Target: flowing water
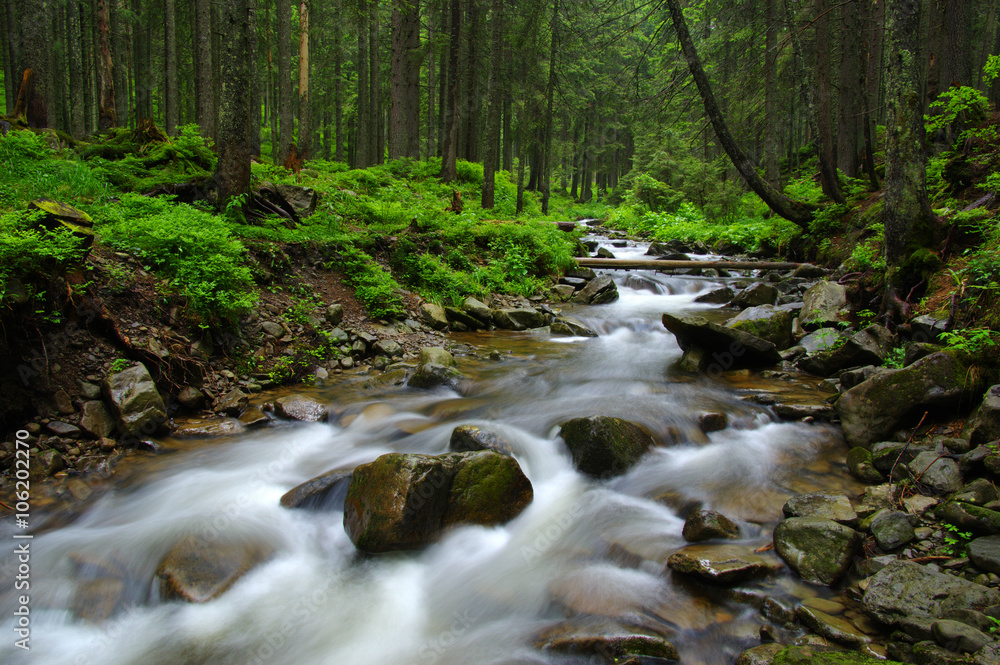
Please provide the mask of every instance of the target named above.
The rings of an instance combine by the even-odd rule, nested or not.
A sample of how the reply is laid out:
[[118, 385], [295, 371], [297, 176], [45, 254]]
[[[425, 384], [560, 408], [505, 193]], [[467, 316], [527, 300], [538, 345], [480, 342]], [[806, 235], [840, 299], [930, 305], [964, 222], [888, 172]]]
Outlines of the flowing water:
[[[280, 423], [257, 433], [197, 444], [164, 442], [173, 453], [144, 459], [116, 475], [114, 486], [61, 526], [36, 535], [31, 544], [31, 652], [12, 648], [12, 631], [0, 646], [0, 663], [152, 665], [353, 664], [561, 663], [588, 660], [536, 648], [537, 635], [569, 617], [597, 617], [658, 632], [676, 644], [684, 663], [730, 663], [741, 650], [756, 644], [762, 618], [752, 598], [816, 594], [785, 573], [726, 594], [689, 582], [663, 569], [668, 556], [682, 546], [683, 516], [694, 507], [714, 508], [740, 521], [746, 545], [765, 545], [785, 499], [799, 491], [846, 488], [839, 433], [828, 426], [777, 422], [765, 407], [740, 399], [757, 390], [783, 393], [783, 399], [817, 403], [824, 395], [806, 378], [763, 379], [740, 372], [718, 379], [685, 375], [671, 368], [682, 352], [659, 320], [664, 311], [715, 314], [692, 300], [721, 280], [642, 273], [615, 274], [622, 298], [609, 306], [565, 308], [600, 333], [598, 338], [554, 338], [545, 333], [470, 333], [456, 337], [477, 349], [501, 351], [501, 360], [488, 360], [483, 353], [458, 358], [469, 381], [462, 392], [363, 387], [368, 377], [346, 375], [333, 386], [305, 389], [330, 401], [334, 418], [323, 424]], [[473, 423], [503, 433], [534, 488], [534, 502], [519, 516], [502, 527], [460, 526], [421, 552], [360, 556], [344, 531], [338, 505], [322, 511], [284, 510], [278, 499], [292, 487], [327, 470], [367, 462], [386, 452], [445, 453], [453, 427]], [[215, 600], [199, 605], [161, 599], [154, 570], [171, 545], [192, 534], [213, 542], [264, 543], [274, 554]], [[558, 434], [558, 425], [569, 418], [608, 414], [644, 424], [661, 444], [624, 476], [597, 482], [576, 472]], [[696, 418], [705, 410], [727, 413], [730, 427], [705, 435]], [[118, 598], [108, 618], [97, 622], [79, 618], [100, 598]], [[6, 584], [0, 603], [8, 627], [15, 600]], [[641, 246], [613, 250], [621, 257], [643, 253]]]

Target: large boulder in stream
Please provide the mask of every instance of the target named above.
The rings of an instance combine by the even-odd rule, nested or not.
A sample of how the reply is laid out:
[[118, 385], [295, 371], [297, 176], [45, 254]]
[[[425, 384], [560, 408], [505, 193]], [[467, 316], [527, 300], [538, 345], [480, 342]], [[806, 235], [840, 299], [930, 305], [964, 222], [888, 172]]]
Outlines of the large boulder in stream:
[[306, 395], [289, 395], [275, 400], [275, 410], [278, 415], [284, 418], [306, 422], [327, 421], [329, 414], [329, 407], [327, 403]]
[[646, 429], [635, 423], [618, 418], [603, 416], [574, 419], [562, 424], [560, 434], [567, 446], [578, 469], [585, 474], [596, 477], [604, 477], [622, 474], [640, 459], [654, 443], [652, 436]]
[[744, 331], [716, 324], [701, 317], [676, 315], [665, 313], [661, 316], [663, 325], [674, 334], [682, 350], [700, 356], [698, 360], [698, 368], [703, 371], [723, 372], [733, 369], [760, 367], [778, 363], [781, 359], [775, 344]]
[[905, 368], [878, 373], [842, 394], [834, 407], [841, 418], [845, 440], [852, 446], [870, 447], [873, 443], [885, 440], [911, 418], [928, 409], [955, 407], [971, 401], [971, 387], [966, 375], [967, 367], [952, 353], [940, 352], [926, 357]]
[[389, 453], [354, 469], [345, 501], [344, 512], [344, 527], [357, 548], [371, 553], [419, 548], [437, 540], [445, 528], [460, 524], [477, 524], [492, 526], [504, 523], [516, 516], [532, 501], [533, 493], [531, 485], [515, 458], [490, 451], [435, 455]]
[[525, 307], [521, 308], [507, 308], [492, 310], [492, 321], [494, 326], [501, 329], [520, 331], [521, 330], [544, 327], [548, 322], [547, 315], [533, 308]]
[[825, 281], [820, 281], [808, 289], [803, 295], [803, 305], [799, 320], [800, 326], [807, 330], [814, 330], [822, 327], [835, 325], [841, 321], [845, 321], [847, 317], [847, 300], [845, 287], [835, 282]]
[[778, 524], [773, 535], [775, 550], [785, 563], [808, 582], [830, 586], [834, 584], [847, 572], [862, 541], [861, 535], [852, 529], [833, 520], [816, 517], [792, 517]]
[[807, 356], [798, 362], [797, 366], [807, 372], [821, 376], [829, 376], [844, 368], [874, 365], [881, 365], [895, 343], [895, 336], [886, 328], [878, 324], [872, 324], [850, 337], [842, 344], [833, 348], [816, 352]]
[[769, 304], [746, 308], [727, 323], [728, 327], [745, 332], [774, 344], [777, 350], [783, 350], [792, 345], [792, 325], [794, 314], [790, 310], [777, 308]]
[[727, 544], [721, 545], [714, 544], [710, 545], [697, 544], [685, 547], [672, 554], [667, 561], [667, 567], [675, 572], [693, 576], [708, 582], [721, 585], [733, 585], [742, 583], [755, 578], [771, 574], [781, 569], [781, 563], [770, 553], [761, 554], [756, 552], [752, 546]]
[[763, 282], [758, 282], [744, 289], [735, 295], [730, 304], [731, 306], [741, 308], [755, 307], [763, 305], [773, 305], [778, 297], [778, 290], [773, 286]]
[[102, 389], [120, 430], [127, 435], [136, 436], [153, 434], [164, 426], [167, 420], [166, 406], [155, 385], [153, 379], [144, 365], [138, 364], [121, 371], [109, 373], [103, 383]]
[[572, 301], [584, 304], [604, 304], [612, 302], [618, 299], [619, 295], [616, 284], [610, 276], [606, 275], [599, 275], [590, 281], [573, 296]]
[[1000, 603], [1000, 591], [971, 582], [956, 576], [936, 572], [925, 566], [907, 561], [894, 561], [874, 575], [869, 582], [862, 599], [863, 607], [867, 613], [886, 624], [905, 623], [912, 618], [937, 619], [949, 611], [967, 609], [971, 607], [986, 607]]
[[344, 497], [352, 475], [352, 469], [339, 468], [326, 472], [303, 483], [286, 492], [280, 499], [280, 504], [286, 508], [314, 510], [319, 510], [336, 507]]
[[550, 330], [553, 335], [566, 336], [598, 337], [597, 332], [589, 328], [582, 322], [572, 317], [565, 316], [561, 316], [555, 318], [550, 325]]
[[273, 551], [269, 546], [256, 543], [233, 542], [214, 539], [204, 539], [192, 536], [182, 540], [172, 547], [160, 562], [155, 575], [160, 579], [160, 591], [164, 598], [174, 598], [196, 603], [206, 602], [222, 594], [245, 573], [268, 558]]

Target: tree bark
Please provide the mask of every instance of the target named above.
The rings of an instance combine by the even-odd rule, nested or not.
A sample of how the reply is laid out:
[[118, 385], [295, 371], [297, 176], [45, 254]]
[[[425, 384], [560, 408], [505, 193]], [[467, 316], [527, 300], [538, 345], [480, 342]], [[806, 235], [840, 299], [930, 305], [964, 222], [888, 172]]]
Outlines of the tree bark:
[[70, 134], [77, 138], [81, 138], [85, 135], [86, 127], [86, 106], [84, 100], [87, 81], [82, 43], [83, 33], [78, 2], [71, 2], [66, 8], [68, 33], [66, 37], [69, 47], [68, 51], [69, 59], [71, 99], [70, 110]]
[[461, 0], [450, 0], [451, 13], [450, 24], [450, 37], [448, 75], [448, 83], [450, 111], [443, 139], [442, 154], [442, 170], [440, 176], [445, 182], [450, 182], [455, 180], [457, 176], [456, 172], [458, 131], [460, 121], [459, 98], [460, 75], [458, 70], [461, 51], [461, 40], [462, 36], [461, 23]]
[[492, 0], [492, 17], [490, 25], [491, 34], [489, 60], [489, 75], [487, 89], [488, 100], [486, 118], [486, 129], [484, 162], [484, 177], [481, 195], [481, 207], [485, 209], [493, 209], [495, 205], [495, 175], [499, 154], [501, 111], [500, 93], [503, 64], [504, 9], [502, 0]]
[[220, 25], [222, 37], [220, 55], [220, 104], [218, 142], [219, 158], [214, 178], [218, 188], [218, 206], [222, 210], [232, 197], [249, 193], [251, 172], [250, 125], [250, 94], [253, 65], [250, 56], [250, 35], [253, 28], [250, 21], [250, 0], [223, 0], [220, 9]]
[[816, 67], [814, 80], [816, 87], [816, 103], [814, 108], [818, 133], [817, 148], [823, 192], [832, 200], [841, 204], [846, 202], [841, 192], [836, 171], [837, 167], [836, 144], [833, 133], [833, 101], [831, 92], [830, 37], [828, 16], [829, 0], [816, 0], [815, 9], [817, 16], [815, 20], [815, 50]]
[[554, 95], [556, 84], [556, 61], [559, 45], [559, 13], [560, 5], [559, 0], [554, 0], [551, 21], [551, 30], [548, 79], [546, 87], [546, 108], [544, 121], [545, 125], [544, 130], [541, 176], [542, 199], [541, 204], [542, 215], [548, 214], [548, 205], [551, 192], [552, 148], [553, 132]]
[[778, 18], [776, 0], [765, 0], [765, 65], [764, 98], [764, 162], [765, 180], [776, 189], [780, 186], [778, 123], [776, 107], [777, 101], [777, 32]]
[[419, 119], [420, 103], [419, 94], [420, 72], [420, 17], [418, 0], [394, 0], [391, 23], [390, 84], [390, 100], [389, 121], [390, 125], [389, 158], [407, 157], [419, 159]]
[[283, 164], [289, 154], [294, 138], [293, 98], [291, 74], [291, 0], [276, 0], [277, 33], [276, 37], [277, 45], [277, 60], [278, 94], [277, 104], [279, 125], [279, 149], [276, 159], [276, 164]]
[[343, 58], [341, 25], [338, 19], [341, 7], [339, 0], [337, 6], [337, 16], [333, 21], [334, 49], [334, 119], [335, 141], [334, 160], [342, 163], [345, 159], [343, 133], [343, 95], [342, 64]]
[[213, 77], [212, 42], [211, 27], [211, 0], [195, 0], [196, 28], [195, 42], [197, 51], [197, 121], [202, 135], [209, 138], [215, 138], [215, 107]]
[[372, 130], [370, 134], [369, 158], [374, 165], [383, 164], [385, 152], [385, 121], [382, 102], [380, 52], [379, 45], [379, 28], [378, 1], [370, 1], [369, 6], [369, 16], [368, 20], [369, 36], [369, 87], [370, 99], [369, 106]]
[[300, 24], [299, 35], [299, 113], [298, 154], [301, 159], [306, 159], [310, 151], [311, 112], [309, 100], [309, 6], [307, 0], [301, 0], [299, 7], [299, 20]]
[[754, 165], [746, 156], [731, 135], [719, 109], [687, 28], [678, 0], [666, 0], [685, 57], [702, 99], [705, 109], [721, 145], [750, 188], [778, 215], [804, 228], [813, 217], [813, 208], [807, 204], [790, 199], [770, 185], [757, 173]]
[[114, 74], [110, 43], [110, 12], [109, 8], [111, 0], [98, 0], [98, 20], [100, 63], [98, 74], [99, 85], [98, 102], [99, 110], [98, 131], [103, 132], [117, 124], [115, 99]]
[[904, 256], [910, 234], [915, 224], [925, 223], [931, 215], [926, 190], [926, 164], [918, 41], [920, 20], [920, 0], [890, 0], [885, 4], [888, 17], [886, 87], [887, 117], [883, 222], [884, 226], [886, 257], [890, 264], [897, 264]]
[[44, 0], [27, 0], [22, 4], [23, 16], [31, 18], [22, 22], [21, 29], [24, 58], [22, 86], [15, 104], [15, 114], [23, 115], [29, 126], [38, 128], [50, 126], [51, 103], [48, 98], [49, 56], [51, 50], [48, 38], [50, 14], [50, 5]]
[[358, 0], [358, 35], [357, 72], [357, 98], [354, 167], [359, 168], [365, 168], [371, 164], [369, 153], [371, 141], [370, 135], [373, 131], [369, 106], [370, 100], [368, 66], [369, 62], [368, 25], [368, 0]]
[[838, 112], [838, 167], [848, 177], [855, 178], [859, 175], [861, 162], [861, 120], [863, 116], [861, 109], [860, 98], [866, 86], [865, 71], [862, 58], [860, 0], [847, 0], [841, 7], [841, 22], [842, 48], [838, 89], [839, 95]]
[[178, 101], [177, 50], [175, 0], [164, 0], [164, 108], [164, 123], [166, 133], [171, 136], [176, 135], [179, 122]]

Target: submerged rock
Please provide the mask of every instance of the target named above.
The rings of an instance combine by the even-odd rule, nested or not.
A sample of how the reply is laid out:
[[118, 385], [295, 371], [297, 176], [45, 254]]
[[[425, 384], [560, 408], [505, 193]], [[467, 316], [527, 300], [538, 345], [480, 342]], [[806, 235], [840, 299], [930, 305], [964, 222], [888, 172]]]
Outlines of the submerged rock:
[[466, 452], [482, 450], [491, 450], [503, 454], [510, 455], [514, 453], [509, 442], [498, 434], [474, 425], [463, 425], [454, 428], [450, 437], [449, 450], [456, 452]]
[[317, 510], [335, 506], [345, 497], [352, 473], [352, 469], [334, 469], [309, 480], [291, 489], [281, 497], [280, 504], [284, 507]]
[[714, 539], [736, 539], [740, 537], [740, 529], [738, 525], [726, 516], [712, 510], [698, 510], [687, 517], [681, 534], [687, 542], [697, 542]]
[[492, 317], [492, 322], [497, 328], [516, 331], [544, 327], [548, 323], [546, 315], [532, 308], [506, 308], [493, 310]]
[[562, 424], [560, 433], [568, 448], [578, 469], [585, 474], [596, 477], [619, 475], [625, 472], [643, 456], [654, 442], [649, 432], [641, 426], [623, 419], [605, 416], [573, 419]]
[[632, 626], [626, 627], [608, 620], [592, 619], [566, 622], [545, 630], [537, 639], [536, 646], [540, 649], [581, 656], [601, 656], [607, 663], [644, 662], [657, 663], [678, 660], [679, 656], [673, 645], [662, 636], [645, 629]]
[[328, 404], [315, 398], [304, 395], [291, 395], [279, 398], [275, 402], [275, 411], [279, 416], [289, 419], [307, 422], [327, 421], [329, 410]]
[[732, 585], [773, 573], [781, 567], [776, 559], [756, 553], [751, 546], [739, 545], [699, 545], [686, 546], [670, 556], [667, 563], [668, 568], [676, 572], [695, 576], [715, 584]]
[[583, 323], [577, 319], [566, 316], [561, 316], [554, 319], [550, 325], [550, 330], [553, 335], [570, 336], [597, 337], [598, 335], [595, 331], [589, 328]]
[[344, 526], [357, 549], [370, 552], [415, 549], [435, 541], [446, 527], [459, 524], [470, 523], [492, 526], [511, 520], [531, 502], [533, 494], [531, 485], [514, 458], [490, 451], [433, 455], [389, 453], [354, 470], [345, 501]]
[[165, 598], [175, 598], [196, 603], [202, 603], [218, 597], [250, 569], [267, 559], [273, 551], [269, 546], [252, 543], [229, 542], [221, 540], [207, 540], [191, 536], [184, 539], [172, 547], [159, 564], [156, 574], [160, 581], [161, 592]]

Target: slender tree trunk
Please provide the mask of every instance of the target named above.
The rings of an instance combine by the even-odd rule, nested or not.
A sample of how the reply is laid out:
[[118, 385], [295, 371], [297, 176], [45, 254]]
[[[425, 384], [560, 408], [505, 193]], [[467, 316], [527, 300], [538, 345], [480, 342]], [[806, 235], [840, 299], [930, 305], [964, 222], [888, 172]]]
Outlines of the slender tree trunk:
[[291, 74], [291, 0], [276, 0], [277, 30], [277, 58], [278, 98], [277, 102], [279, 126], [279, 149], [277, 156], [276, 163], [283, 164], [289, 155], [294, 138], [293, 98]]
[[776, 108], [778, 91], [777, 86], [777, 41], [778, 19], [776, 0], [765, 0], [765, 65], [764, 98], [764, 160], [765, 180], [776, 189], [780, 187], [778, 121]]
[[861, 0], [850, 0], [841, 5], [841, 22], [842, 48], [838, 90], [839, 96], [838, 111], [838, 166], [849, 178], [856, 178], [859, 174], [861, 162], [861, 122], [862, 114], [859, 101], [866, 84], [864, 76], [865, 70], [862, 57], [860, 8]]
[[38, 128], [51, 126], [52, 104], [48, 97], [51, 87], [49, 83], [51, 72], [50, 60], [51, 46], [49, 41], [51, 6], [46, 0], [25, 0], [22, 4], [23, 16], [31, 18], [22, 22], [21, 26], [22, 42], [24, 50], [24, 73], [22, 77], [22, 86], [15, 104], [15, 114], [24, 116], [29, 126]]
[[420, 71], [420, 16], [418, 0], [394, 0], [392, 15], [390, 74], [390, 127], [389, 158], [404, 157], [419, 159], [419, 118], [420, 104], [419, 93]]
[[385, 153], [385, 120], [382, 100], [380, 55], [379, 42], [379, 29], [378, 2], [370, 2], [368, 23], [369, 31], [369, 87], [370, 99], [369, 106], [372, 131], [369, 136], [370, 142], [369, 155], [373, 165], [383, 164]]
[[212, 46], [211, 22], [211, 0], [195, 0], [196, 28], [195, 42], [197, 51], [197, 121], [202, 135], [209, 138], [215, 138], [215, 102], [214, 98]]
[[446, 182], [454, 181], [456, 177], [458, 131], [460, 120], [459, 102], [460, 92], [460, 78], [458, 70], [461, 52], [461, 41], [462, 37], [461, 24], [461, 0], [450, 0], [451, 11], [448, 77], [450, 112], [444, 138], [442, 150], [442, 165], [441, 178]]
[[165, 73], [164, 83], [165, 113], [165, 130], [167, 134], [172, 136], [176, 134], [179, 122], [178, 101], [177, 50], [175, 0], [164, 0], [164, 51]]
[[366, 168], [373, 162], [370, 156], [371, 134], [374, 128], [371, 121], [368, 65], [369, 61], [368, 24], [368, 0], [358, 0], [358, 35], [357, 74], [357, 98], [354, 167], [359, 168]]
[[99, 88], [98, 100], [99, 110], [98, 131], [103, 132], [117, 124], [115, 103], [114, 70], [111, 56], [110, 39], [110, 0], [98, 0], [98, 21], [100, 60], [101, 65], [98, 70]]
[[219, 156], [215, 178], [218, 188], [218, 206], [223, 209], [231, 197], [249, 193], [251, 172], [250, 121], [250, 102], [251, 80], [254, 68], [250, 55], [250, 34], [255, 28], [251, 24], [250, 0], [222, 0], [220, 8], [220, 26], [223, 37], [220, 44], [220, 104], [218, 142]]
[[484, 162], [484, 179], [481, 194], [481, 207], [485, 209], [493, 209], [495, 204], [495, 173], [497, 166], [500, 137], [501, 108], [500, 93], [503, 64], [502, 57], [503, 53], [504, 13], [503, 0], [493, 0], [490, 27], [491, 34], [489, 60], [489, 75], [487, 89], [488, 101], [486, 117], [486, 130]]
[[342, 63], [343, 59], [341, 25], [339, 19], [339, 10], [343, 8], [338, 0], [337, 7], [337, 15], [333, 20], [334, 50], [334, 117], [335, 143], [334, 159], [338, 162], [345, 162], [343, 131], [343, 92]]
[[[880, 186], [875, 164], [875, 145], [872, 129], [873, 125], [871, 92], [873, 84], [872, 79], [877, 76], [877, 71], [872, 62], [880, 60], [881, 44], [881, 23], [876, 21], [874, 13], [868, 3], [861, 3], [862, 10], [861, 21], [864, 37], [861, 43], [863, 66], [865, 81], [861, 88], [862, 98], [864, 150], [864, 168], [869, 180], [869, 191], [878, 191]], [[878, 48], [876, 53], [876, 43]]]
[[931, 214], [926, 189], [926, 165], [918, 41], [918, 31], [920, 23], [920, 0], [888, 0], [886, 7], [888, 19], [887, 43], [889, 56], [887, 63], [886, 78], [887, 91], [886, 170], [883, 218], [886, 246], [886, 258], [892, 265], [903, 259], [912, 228], [929, 220]]
[[[502, 169], [509, 174], [513, 174], [513, 148], [514, 138], [512, 128], [512, 118], [513, 112], [509, 77], [505, 76], [503, 96], [503, 118], [502, 141]], [[504, 73], [509, 75], [509, 70]]]
[[815, 7], [817, 16], [815, 20], [816, 36], [815, 46], [816, 70], [815, 74], [816, 94], [816, 103], [815, 108], [817, 129], [819, 133], [817, 140], [822, 189], [831, 200], [842, 204], [846, 202], [841, 192], [836, 171], [838, 162], [833, 124], [833, 98], [831, 92], [831, 77], [830, 50], [827, 46], [830, 42], [828, 11], [829, 0], [816, 0]]
[[78, 2], [73, 1], [66, 8], [68, 33], [66, 37], [69, 46], [68, 53], [71, 95], [70, 114], [71, 118], [70, 127], [70, 134], [77, 138], [82, 138], [86, 131], [86, 120], [85, 89], [87, 82], [84, 69], [85, 61], [82, 46], [82, 39], [83, 35]]
[[435, 75], [437, 64], [435, 58], [435, 21], [437, 14], [432, 6], [428, 6], [427, 15], [428, 22], [427, 37], [428, 46], [427, 67], [427, 129], [425, 149], [425, 159], [430, 160], [434, 153], [434, 137], [436, 113], [435, 109], [436, 89]]
[[16, 76], [10, 48], [9, 43], [15, 39], [16, 33], [13, 27], [9, 25], [9, 1], [5, 1], [0, 15], [0, 35], [3, 35], [5, 43], [2, 49], [2, 57], [4, 81], [4, 91], [5, 113], [12, 113], [16, 100], [16, 92], [14, 88], [14, 80]]
[[[258, 9], [257, 0], [248, 0], [249, 21], [250, 29], [248, 37], [248, 47], [250, 67], [249, 114], [250, 125], [249, 134], [250, 151], [253, 156], [259, 157], [261, 153], [262, 127], [261, 109], [262, 105], [262, 76], [260, 72], [259, 41], [257, 26], [258, 22]], [[265, 77], [263, 81], [267, 81], [265, 69]]]
[[546, 89], [546, 104], [544, 138], [541, 175], [542, 197], [541, 208], [543, 214], [547, 214], [551, 187], [552, 156], [554, 97], [556, 82], [556, 61], [559, 45], [559, 0], [554, 0], [552, 13], [548, 79]]
[[85, 88], [84, 102], [86, 109], [85, 134], [89, 136], [95, 133], [98, 114], [97, 105], [97, 80], [100, 63], [97, 45], [97, 31], [96, 27], [97, 7], [96, 0], [87, 0], [80, 4], [80, 15], [83, 37], [83, 47], [87, 84]]
[[811, 207], [801, 202], [793, 201], [770, 185], [757, 173], [754, 165], [746, 156], [733, 139], [715, 101], [711, 87], [702, 67], [689, 32], [678, 0], [667, 0], [674, 26], [690, 70], [700, 93], [706, 110], [720, 143], [737, 169], [754, 192], [777, 214], [803, 227], [807, 226], [813, 215]]
[[302, 0], [299, 5], [299, 19], [300, 23], [299, 40], [299, 126], [298, 154], [303, 160], [310, 154], [310, 137], [311, 125], [309, 97], [309, 6], [307, 0]]

